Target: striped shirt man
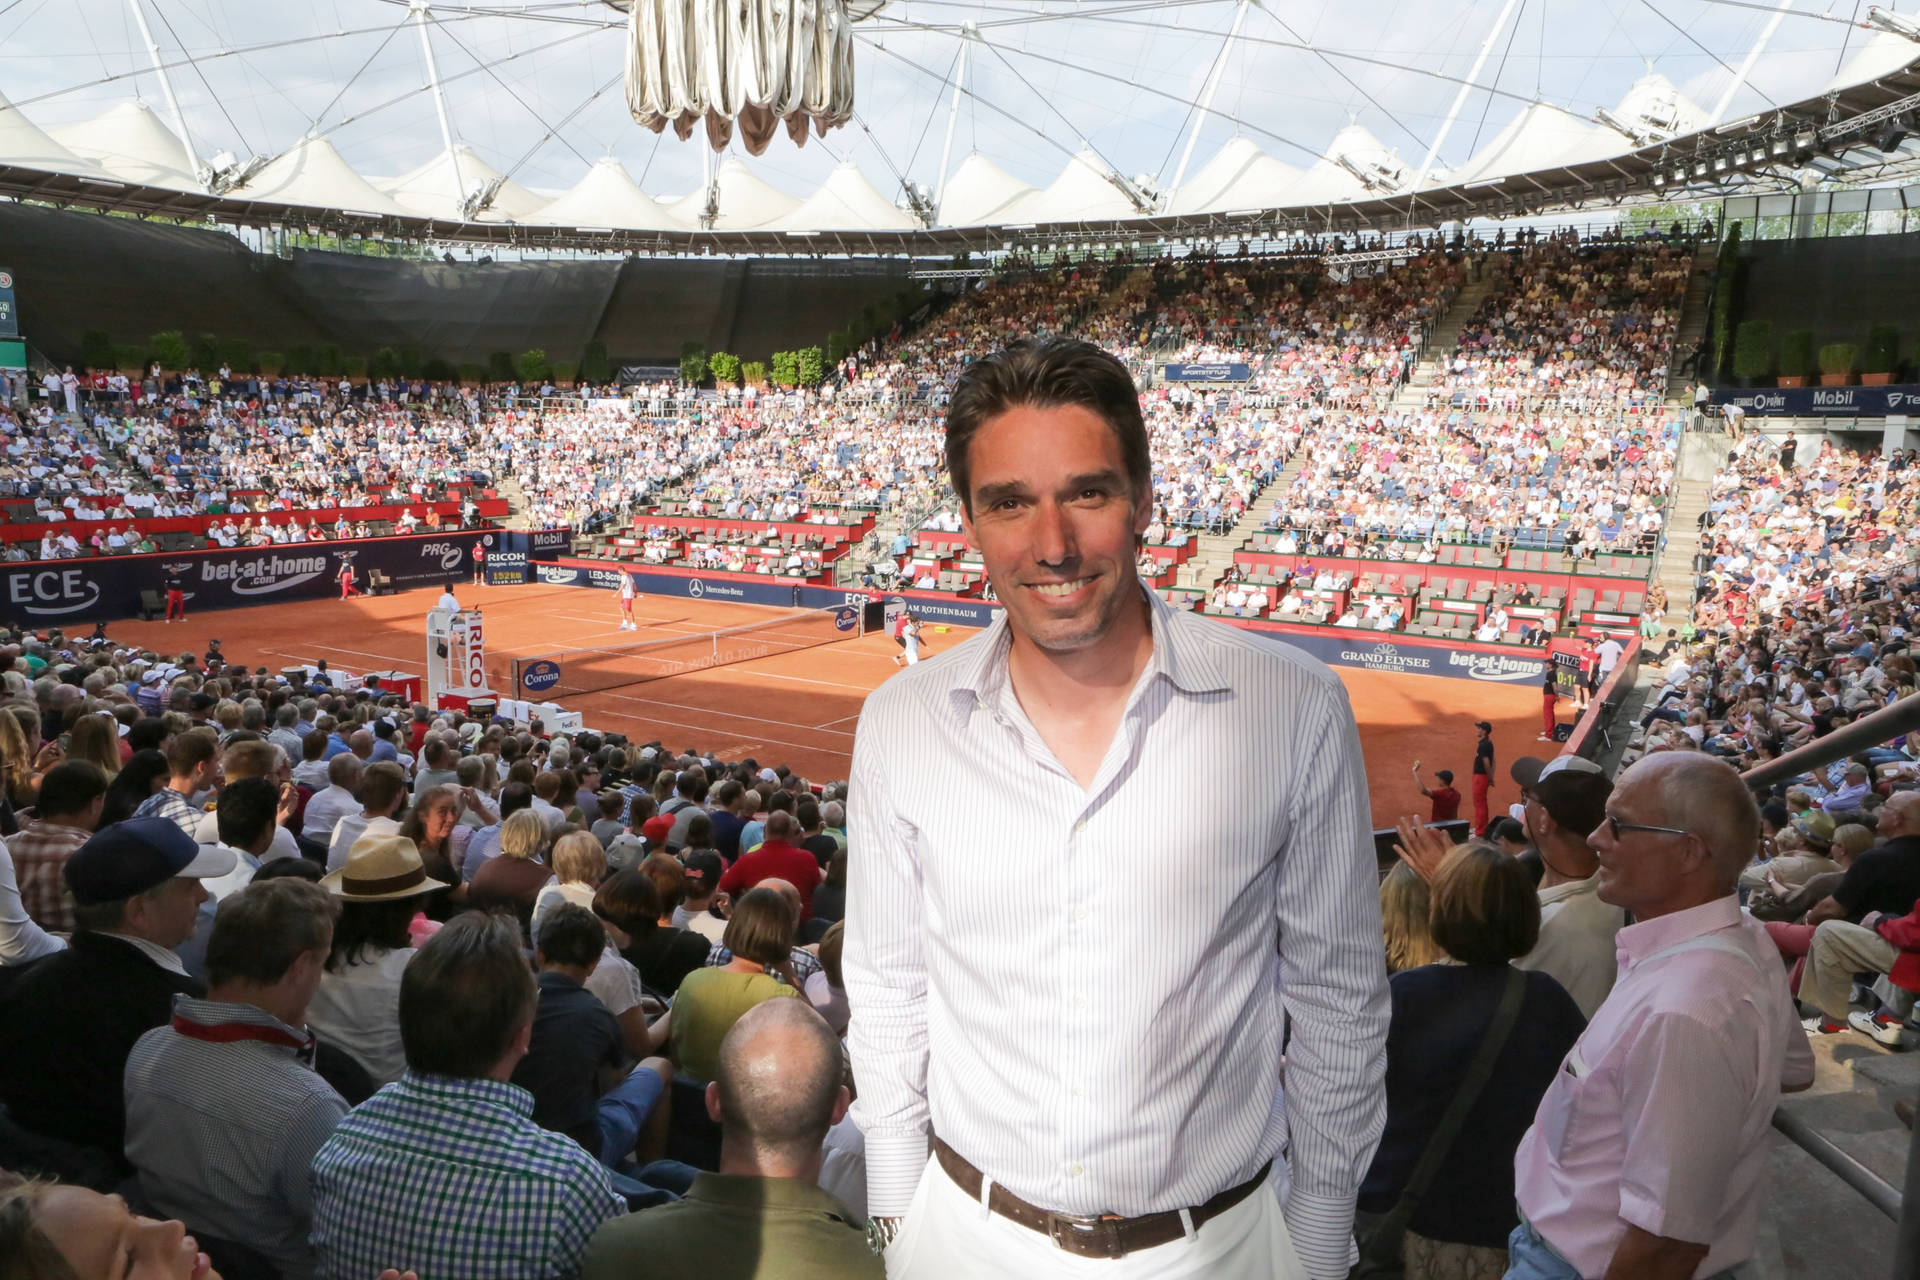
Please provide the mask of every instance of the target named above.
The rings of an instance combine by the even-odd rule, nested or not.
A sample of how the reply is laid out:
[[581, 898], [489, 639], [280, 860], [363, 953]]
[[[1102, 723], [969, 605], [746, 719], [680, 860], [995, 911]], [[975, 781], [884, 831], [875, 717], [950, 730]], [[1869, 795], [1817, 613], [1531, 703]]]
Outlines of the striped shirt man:
[[[1347, 1274], [1354, 1197], [1384, 1122], [1384, 1046], [1388, 1014], [1366, 778], [1352, 713], [1339, 680], [1296, 650], [1172, 609], [1147, 592], [1153, 648], [1098, 773], [1084, 790], [1041, 740], [1011, 687], [1008, 619], [885, 684], [864, 706], [852, 763], [845, 975], [872, 1216], [903, 1216], [927, 1162], [927, 1127], [1018, 1198], [1059, 1213], [1134, 1216], [1193, 1207], [1252, 1178], [1291, 1142], [1287, 1227], [1312, 1277]], [[1016, 905], [1008, 886], [1034, 876], [1054, 886], [1038, 909]], [[1284, 1102], [1279, 1083], [1285, 1019], [1293, 1019]]]
[[288, 1026], [254, 1005], [177, 996], [171, 1024], [143, 1034], [128, 1059], [124, 1081], [127, 1116], [125, 1155], [139, 1172], [143, 1195], [161, 1215], [190, 1222], [196, 1229], [265, 1253], [284, 1276], [302, 1280], [315, 1274], [308, 1239], [311, 1215], [309, 1180], [312, 1157], [347, 1112], [346, 1103], [309, 1065], [314, 1039], [306, 1030]]
[[564, 1280], [579, 1274], [588, 1240], [602, 1221], [625, 1213], [627, 1204], [613, 1192], [607, 1170], [571, 1139], [533, 1124], [533, 1095], [513, 1083], [408, 1072], [349, 1114], [313, 1161], [313, 1245], [321, 1260], [321, 1275], [336, 1280], [360, 1280], [396, 1266], [416, 1271], [426, 1280]]

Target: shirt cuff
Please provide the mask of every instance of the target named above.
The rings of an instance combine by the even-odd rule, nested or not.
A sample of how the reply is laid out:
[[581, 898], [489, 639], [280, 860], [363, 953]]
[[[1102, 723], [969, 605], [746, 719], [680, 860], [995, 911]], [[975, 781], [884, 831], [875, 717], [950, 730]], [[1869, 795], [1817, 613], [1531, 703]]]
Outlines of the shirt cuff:
[[917, 1130], [904, 1132], [887, 1133], [869, 1132], [865, 1135], [865, 1152], [868, 1214], [872, 1217], [903, 1217], [907, 1212], [919, 1182], [927, 1167], [930, 1144], [925, 1133]]
[[1303, 1191], [1296, 1187], [1290, 1193], [1284, 1208], [1284, 1216], [1296, 1253], [1312, 1280], [1343, 1280], [1358, 1260], [1358, 1253], [1353, 1234], [1355, 1195], [1329, 1196]]

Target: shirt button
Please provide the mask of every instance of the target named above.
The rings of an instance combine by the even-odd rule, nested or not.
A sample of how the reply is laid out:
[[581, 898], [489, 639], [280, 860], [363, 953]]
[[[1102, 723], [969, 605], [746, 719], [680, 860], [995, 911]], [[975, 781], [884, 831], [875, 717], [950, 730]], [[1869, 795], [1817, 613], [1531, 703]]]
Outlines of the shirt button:
[[1069, 1171], [1070, 1176], [1077, 1177], [1081, 1176], [1083, 1169], [1079, 1162], [1070, 1166]]
[[1087, 824], [1084, 819], [1076, 822], [1073, 828], [1074, 834], [1079, 834], [1085, 831]]
[[1086, 1001], [1084, 995], [1076, 993], [1072, 998], [1073, 1007], [1077, 1009], [1081, 1009], [1085, 1007]]
[[1078, 1084], [1074, 1084], [1071, 1088], [1071, 1093], [1073, 1097], [1082, 1097], [1084, 1092], [1082, 1086]]
[[1086, 918], [1088, 913], [1086, 907], [1076, 907], [1073, 912], [1073, 918], [1077, 921], [1082, 921]]

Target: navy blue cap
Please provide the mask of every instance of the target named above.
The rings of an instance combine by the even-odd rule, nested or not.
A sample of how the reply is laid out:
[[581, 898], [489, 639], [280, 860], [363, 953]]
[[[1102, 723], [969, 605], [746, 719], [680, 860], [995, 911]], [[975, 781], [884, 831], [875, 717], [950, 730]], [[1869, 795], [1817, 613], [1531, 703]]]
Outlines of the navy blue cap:
[[200, 845], [169, 818], [138, 817], [108, 826], [88, 839], [64, 864], [64, 876], [77, 904], [94, 905], [123, 900], [154, 889], [175, 877], [209, 878], [228, 874], [235, 866], [236, 854], [223, 846]]

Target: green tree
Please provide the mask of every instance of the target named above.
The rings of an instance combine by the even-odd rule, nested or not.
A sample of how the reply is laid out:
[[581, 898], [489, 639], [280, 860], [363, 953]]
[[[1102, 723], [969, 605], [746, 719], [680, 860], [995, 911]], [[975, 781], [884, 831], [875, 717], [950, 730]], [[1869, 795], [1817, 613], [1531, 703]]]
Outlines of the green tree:
[[178, 330], [156, 332], [149, 340], [148, 348], [153, 358], [161, 364], [163, 369], [169, 372], [182, 372], [189, 366], [190, 350], [184, 335]]
[[1773, 372], [1772, 331], [1771, 322], [1761, 319], [1743, 321], [1736, 331], [1733, 356], [1733, 373], [1741, 379], [1758, 379], [1769, 375]]
[[266, 377], [276, 377], [282, 374], [286, 368], [287, 357], [280, 352], [262, 351], [256, 357], [257, 372]]
[[135, 344], [114, 346], [113, 353], [115, 365], [119, 370], [136, 371], [144, 374], [147, 363], [147, 352], [145, 347]]
[[313, 372], [318, 376], [324, 378], [337, 378], [345, 372], [345, 362], [343, 354], [339, 346], [333, 343], [320, 344], [316, 351]]
[[190, 356], [192, 367], [198, 368], [204, 373], [210, 374], [219, 367], [221, 356], [220, 341], [214, 334], [204, 333], [197, 336], [192, 342]]
[[516, 362], [515, 368], [521, 383], [534, 384], [542, 382], [548, 375], [548, 359], [544, 349], [534, 348], [521, 353]]
[[488, 381], [505, 383], [515, 381], [515, 367], [513, 358], [510, 353], [502, 351], [491, 352], [488, 359], [487, 376]]
[[463, 362], [458, 365], [457, 370], [459, 380], [464, 384], [479, 385], [488, 381], [488, 366], [475, 362]]
[[603, 384], [611, 381], [613, 374], [610, 360], [604, 344], [596, 341], [587, 344], [580, 363], [581, 377], [590, 383]]
[[1814, 344], [1812, 331], [1807, 330], [1795, 330], [1785, 334], [1782, 340], [1779, 372], [1782, 377], [1806, 378], [1814, 369]]
[[743, 361], [736, 355], [723, 351], [713, 353], [709, 362], [710, 371], [718, 385], [732, 385], [739, 382]]
[[747, 361], [742, 364], [741, 377], [743, 385], [763, 385], [767, 377], [767, 369], [764, 362], [756, 361]]
[[249, 340], [241, 338], [223, 340], [220, 346], [221, 362], [235, 374], [251, 373], [255, 370], [255, 358]]
[[851, 349], [851, 334], [844, 330], [836, 330], [829, 333], [825, 341], [824, 352], [826, 361], [829, 365], [838, 366]]
[[286, 356], [285, 372], [292, 375], [303, 376], [311, 376], [317, 372], [315, 349], [309, 344], [295, 344], [290, 346]]
[[1715, 365], [1722, 370], [1729, 368], [1733, 353], [1733, 320], [1736, 295], [1741, 267], [1740, 245], [1743, 225], [1736, 220], [1728, 228], [1716, 264], [1716, 281], [1710, 329]]
[[822, 348], [818, 346], [809, 346], [794, 353], [796, 362], [796, 379], [800, 386], [816, 387], [823, 381], [825, 370]]
[[578, 382], [578, 366], [570, 362], [560, 362], [552, 365], [552, 373], [553, 381], [562, 385], [572, 385]]
[[798, 382], [798, 353], [790, 351], [776, 351], [771, 354], [770, 363], [771, 380], [776, 385], [783, 387], [792, 387]]
[[114, 348], [110, 336], [103, 330], [88, 330], [82, 336], [82, 362], [90, 371], [103, 371], [115, 368]]
[[375, 354], [371, 363], [370, 372], [375, 378], [388, 379], [396, 377], [399, 372], [399, 354], [393, 347], [382, 347]]
[[682, 380], [689, 385], [697, 386], [704, 382], [708, 373], [708, 358], [704, 345], [696, 342], [686, 342], [681, 346], [680, 369]]
[[451, 382], [457, 377], [455, 367], [445, 359], [437, 355], [432, 355], [425, 359], [422, 370], [422, 376], [432, 382]]
[[413, 381], [422, 377], [426, 360], [423, 351], [417, 346], [404, 346], [398, 352], [398, 371], [402, 377]]

